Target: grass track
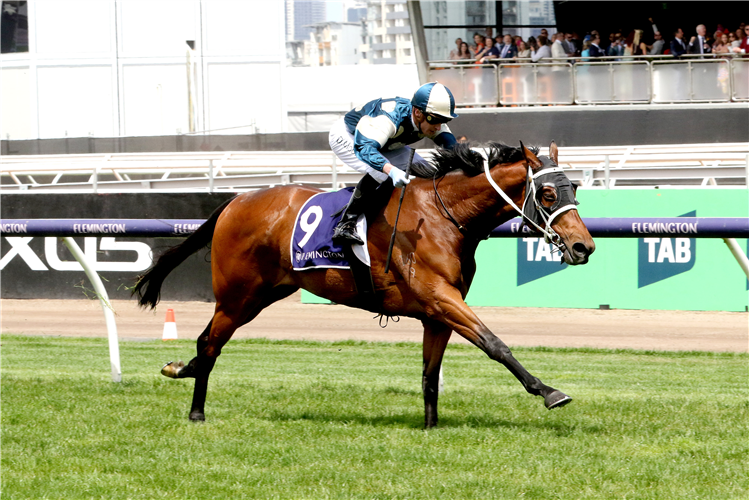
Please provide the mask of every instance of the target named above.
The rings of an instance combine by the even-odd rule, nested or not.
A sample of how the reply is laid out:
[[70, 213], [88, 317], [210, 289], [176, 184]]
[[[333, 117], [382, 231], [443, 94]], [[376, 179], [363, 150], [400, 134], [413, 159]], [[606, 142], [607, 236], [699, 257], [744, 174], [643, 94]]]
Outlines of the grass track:
[[749, 495], [749, 357], [744, 354], [679, 353], [532, 348], [514, 348], [515, 355], [535, 376], [575, 397], [575, 401], [561, 410], [546, 411], [542, 399], [528, 395], [508, 372], [471, 346], [450, 345], [445, 360], [446, 393], [440, 398], [440, 429], [424, 432], [420, 379], [421, 349], [419, 344], [336, 343], [248, 340], [231, 341], [218, 361], [210, 382], [204, 425], [187, 421], [193, 381], [173, 381], [157, 374], [164, 361], [192, 358], [195, 342], [121, 342], [123, 384], [110, 382], [106, 340], [3, 336], [2, 341], [2, 499], [153, 498], [559, 498], [746, 499]]

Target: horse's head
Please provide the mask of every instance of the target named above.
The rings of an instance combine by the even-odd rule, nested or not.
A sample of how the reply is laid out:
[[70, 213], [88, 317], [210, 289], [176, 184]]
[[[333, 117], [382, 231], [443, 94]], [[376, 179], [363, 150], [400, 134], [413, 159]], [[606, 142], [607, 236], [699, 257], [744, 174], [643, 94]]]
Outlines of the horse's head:
[[549, 156], [537, 156], [520, 142], [526, 164], [529, 169], [523, 207], [524, 218], [532, 229], [542, 228], [546, 238], [559, 247], [562, 252], [564, 262], [571, 265], [585, 264], [595, 249], [595, 244], [585, 225], [577, 212], [576, 187], [567, 177], [558, 165], [558, 148], [552, 140], [549, 150]]

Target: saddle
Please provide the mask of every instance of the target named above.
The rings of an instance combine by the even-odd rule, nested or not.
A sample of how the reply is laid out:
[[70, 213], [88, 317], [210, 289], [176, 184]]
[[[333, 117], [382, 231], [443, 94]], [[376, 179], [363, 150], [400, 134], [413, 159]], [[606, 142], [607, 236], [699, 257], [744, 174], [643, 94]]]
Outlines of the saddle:
[[375, 293], [371, 272], [369, 255], [366, 244], [367, 228], [374, 220], [388, 201], [394, 188], [392, 183], [389, 179], [380, 185], [369, 199], [370, 206], [357, 223], [357, 230], [364, 241], [366, 245], [340, 245], [332, 241], [333, 230], [340, 219], [343, 211], [350, 198], [353, 188], [348, 188], [333, 192], [316, 194], [305, 202], [297, 215], [291, 240], [292, 267], [297, 271], [319, 268], [328, 268], [351, 269], [357, 292], [364, 297], [374, 297]]

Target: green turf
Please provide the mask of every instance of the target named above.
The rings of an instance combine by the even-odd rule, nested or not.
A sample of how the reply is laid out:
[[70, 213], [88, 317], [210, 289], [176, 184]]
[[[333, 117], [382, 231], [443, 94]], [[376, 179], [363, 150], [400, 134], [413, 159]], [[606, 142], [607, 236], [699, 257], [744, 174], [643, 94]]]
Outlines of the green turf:
[[400, 344], [231, 341], [219, 360], [210, 382], [205, 424], [187, 421], [193, 381], [168, 379], [158, 374], [164, 361], [192, 358], [194, 342], [121, 342], [123, 383], [110, 382], [106, 340], [7, 336], [2, 337], [2, 499], [247, 498], [556, 498], [745, 499], [749, 495], [748, 466], [749, 449], [748, 356], [743, 354], [665, 353], [579, 349], [514, 349], [517, 358], [536, 376], [576, 398], [562, 410], [546, 411], [542, 399], [528, 395], [509, 373], [471, 346], [449, 346], [445, 363], [446, 392], [440, 399], [440, 428], [423, 431], [420, 344]]

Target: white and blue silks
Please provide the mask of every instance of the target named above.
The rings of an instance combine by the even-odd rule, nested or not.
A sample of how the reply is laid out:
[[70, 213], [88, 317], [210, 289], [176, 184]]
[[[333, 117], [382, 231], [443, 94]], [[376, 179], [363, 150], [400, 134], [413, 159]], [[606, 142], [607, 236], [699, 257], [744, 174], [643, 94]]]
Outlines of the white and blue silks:
[[[397, 97], [390, 99], [376, 99], [349, 112], [334, 124], [329, 135], [329, 142], [332, 150], [342, 162], [360, 172], [369, 174], [380, 183], [389, 177], [383, 171], [384, 164], [389, 163], [402, 170], [406, 170], [411, 149], [408, 145], [427, 137], [419, 131], [412, 119], [413, 107], [408, 99]], [[439, 146], [451, 149], [457, 141], [445, 123], [431, 139]], [[428, 164], [420, 155], [414, 154], [414, 163]]]

